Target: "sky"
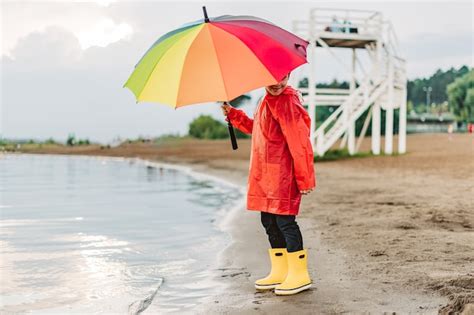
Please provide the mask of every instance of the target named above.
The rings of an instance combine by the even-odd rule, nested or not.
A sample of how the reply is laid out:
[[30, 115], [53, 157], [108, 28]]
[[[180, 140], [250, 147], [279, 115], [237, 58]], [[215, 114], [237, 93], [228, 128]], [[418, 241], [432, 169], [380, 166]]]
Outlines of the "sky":
[[[163, 34], [185, 23], [202, 17], [202, 5], [206, 5], [210, 17], [226, 14], [239, 15], [255, 15], [271, 21], [290, 31], [294, 20], [308, 20], [310, 8], [337, 8], [379, 11], [392, 23], [400, 43], [400, 51], [407, 61], [408, 78], [431, 76], [439, 68], [444, 70], [463, 65], [473, 65], [473, 4], [469, 1], [425, 1], [371, 2], [349, 1], [344, 2], [250, 1], [193, 1], [189, 2], [137, 1], [10, 1], [0, 0], [1, 18], [0, 75], [0, 136], [8, 138], [43, 140], [52, 137], [63, 142], [71, 132], [78, 138], [106, 143], [118, 138], [149, 137], [172, 133], [186, 134], [189, 122], [201, 114], [208, 114], [224, 121], [218, 104], [205, 104], [184, 107], [177, 110], [159, 104], [147, 103], [136, 104], [133, 94], [123, 86], [136, 63], [155, 40]], [[347, 79], [349, 74], [326, 52], [317, 50], [314, 63], [318, 82], [335, 79]], [[294, 73], [293, 80], [303, 77], [310, 66], [306, 65]], [[350, 61], [348, 51], [336, 52], [340, 58]], [[263, 92], [260, 90], [251, 94], [254, 100]], [[253, 108], [251, 104], [244, 109], [250, 113]]]

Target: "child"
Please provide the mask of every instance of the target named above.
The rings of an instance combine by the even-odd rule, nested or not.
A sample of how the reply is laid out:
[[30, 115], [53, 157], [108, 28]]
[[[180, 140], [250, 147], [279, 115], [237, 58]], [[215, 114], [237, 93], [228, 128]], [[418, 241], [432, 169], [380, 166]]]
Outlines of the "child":
[[223, 113], [232, 124], [243, 132], [252, 135], [251, 161], [249, 171], [247, 206], [249, 210], [261, 211], [261, 221], [266, 231], [271, 247], [269, 251], [271, 266], [271, 270], [268, 276], [255, 282], [256, 290], [268, 290], [275, 289], [276, 295], [292, 295], [307, 289], [312, 285], [307, 269], [307, 253], [303, 246], [303, 239], [295, 218], [299, 211], [301, 196], [307, 194], [315, 188], [315, 178], [313, 162], [313, 150], [309, 139], [310, 131], [310, 117], [302, 106], [298, 92], [287, 84], [289, 73], [277, 85], [266, 86], [266, 94], [256, 111], [252, 120], [243, 111], [236, 109], [225, 103], [222, 106]]

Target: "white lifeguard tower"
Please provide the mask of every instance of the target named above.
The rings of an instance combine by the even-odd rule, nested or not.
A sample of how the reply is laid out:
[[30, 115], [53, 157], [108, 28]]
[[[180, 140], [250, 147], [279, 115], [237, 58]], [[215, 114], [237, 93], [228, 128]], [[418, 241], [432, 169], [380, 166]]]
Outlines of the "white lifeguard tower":
[[[312, 120], [311, 139], [315, 153], [321, 157], [340, 139], [340, 149], [346, 146], [351, 155], [358, 151], [371, 120], [372, 139], [371, 145], [372, 153], [378, 155], [381, 151], [381, 109], [386, 111], [384, 154], [393, 154], [393, 137], [394, 109], [399, 108], [399, 124], [398, 153], [406, 152], [406, 111], [407, 85], [405, 60], [400, 56], [397, 38], [390, 22], [383, 19], [381, 12], [356, 10], [326, 9], [310, 9], [309, 20], [294, 21], [293, 32], [309, 41], [308, 52], [309, 70], [307, 74], [308, 80], [308, 88], [298, 88], [305, 94], [304, 99]], [[350, 89], [315, 88], [318, 74], [315, 64], [319, 49], [325, 49], [350, 76]], [[316, 106], [338, 106], [325, 121], [316, 123]], [[364, 123], [356, 144], [355, 123], [367, 109], [369, 113]], [[334, 51], [338, 49], [352, 49], [352, 57], [350, 62], [346, 62]], [[291, 78], [293, 84], [300, 78]]]

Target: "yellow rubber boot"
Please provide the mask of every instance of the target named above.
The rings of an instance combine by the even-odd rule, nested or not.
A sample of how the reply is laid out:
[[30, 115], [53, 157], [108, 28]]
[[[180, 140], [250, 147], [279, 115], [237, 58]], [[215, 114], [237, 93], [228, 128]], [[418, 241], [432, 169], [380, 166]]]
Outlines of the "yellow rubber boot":
[[286, 248], [272, 248], [268, 250], [270, 258], [271, 264], [271, 270], [268, 276], [264, 278], [256, 280], [255, 285], [256, 290], [269, 290], [273, 289], [284, 281], [287, 275], [288, 268], [287, 257], [287, 252]]
[[275, 287], [275, 294], [280, 295], [292, 295], [308, 289], [311, 287], [311, 279], [310, 279], [307, 267], [307, 250], [302, 250], [300, 251], [287, 253], [288, 263], [288, 275], [283, 283]]

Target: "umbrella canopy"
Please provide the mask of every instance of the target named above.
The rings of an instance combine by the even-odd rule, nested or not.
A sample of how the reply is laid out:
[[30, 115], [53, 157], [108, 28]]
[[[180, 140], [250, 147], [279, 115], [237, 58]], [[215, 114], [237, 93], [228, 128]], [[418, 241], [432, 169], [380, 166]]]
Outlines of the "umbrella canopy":
[[228, 15], [212, 18], [208, 18], [204, 7], [205, 18], [195, 22], [187, 24], [162, 36], [149, 49], [137, 64], [132, 74], [124, 86], [133, 92], [138, 101], [148, 101], [166, 104], [175, 108], [191, 104], [218, 101], [229, 101], [249, 91], [268, 85], [275, 84], [293, 69], [307, 62], [306, 57], [306, 49], [308, 42], [281, 28], [265, 20], [250, 16], [232, 16]]

